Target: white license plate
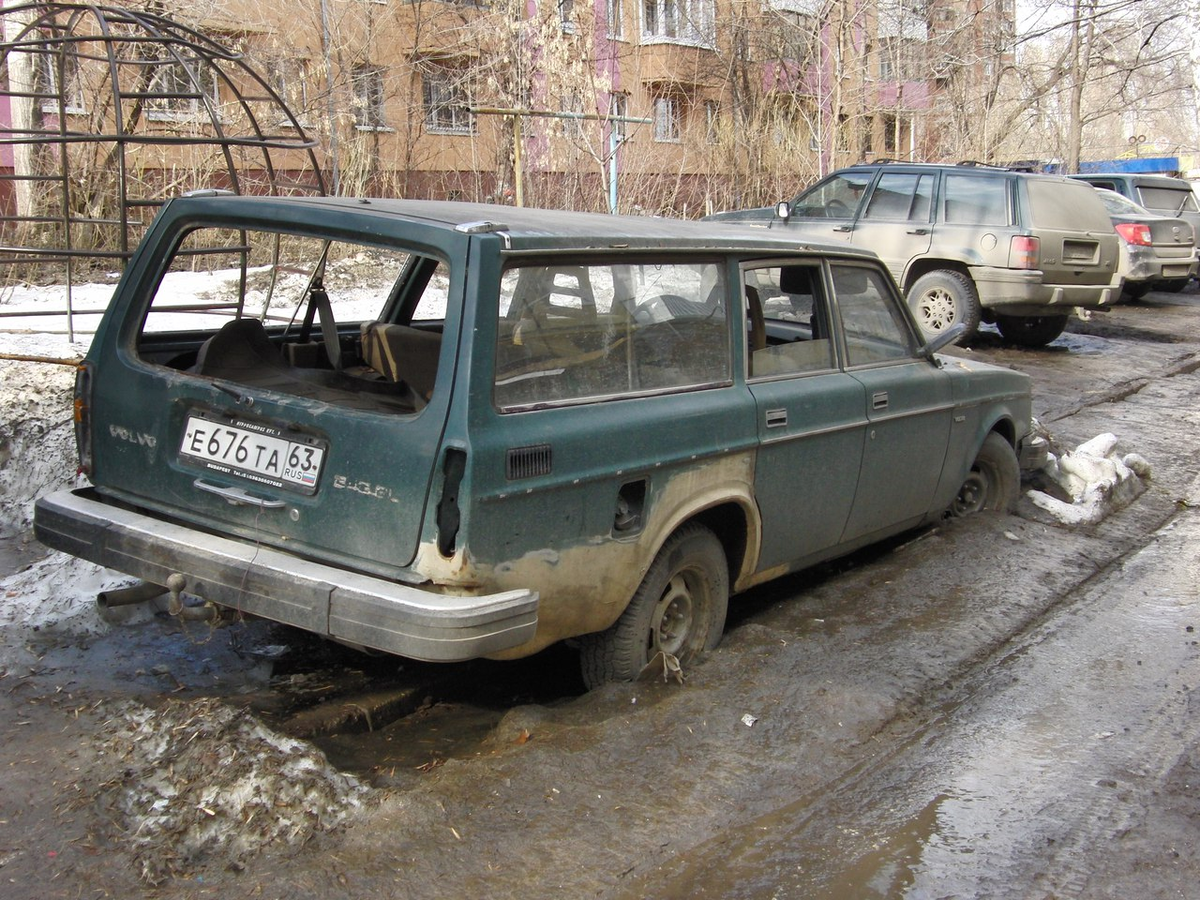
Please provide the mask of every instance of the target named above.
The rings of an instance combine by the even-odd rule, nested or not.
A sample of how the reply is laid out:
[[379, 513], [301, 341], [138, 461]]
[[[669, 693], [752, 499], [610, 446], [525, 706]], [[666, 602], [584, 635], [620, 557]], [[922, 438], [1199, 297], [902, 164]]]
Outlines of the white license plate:
[[192, 414], [187, 421], [180, 448], [181, 457], [210, 470], [236, 475], [263, 484], [314, 493], [318, 485], [325, 448], [318, 440], [287, 435], [280, 429], [256, 423], [218, 420]]
[[1189, 264], [1181, 264], [1177, 265], [1163, 265], [1162, 276], [1171, 278], [1182, 277], [1189, 275], [1191, 268]]

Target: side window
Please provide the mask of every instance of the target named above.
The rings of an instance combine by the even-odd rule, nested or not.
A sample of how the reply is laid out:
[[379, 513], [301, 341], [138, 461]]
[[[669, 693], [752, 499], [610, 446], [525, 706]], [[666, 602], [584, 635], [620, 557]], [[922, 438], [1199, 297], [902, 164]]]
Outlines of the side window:
[[910, 357], [913, 352], [911, 331], [892, 291], [888, 290], [883, 273], [871, 268], [855, 266], [832, 266], [831, 270], [839, 314], [841, 318], [846, 344], [848, 365], [852, 367], [890, 361]]
[[945, 178], [945, 186], [943, 200], [943, 221], [948, 224], [1003, 226], [1009, 224], [1008, 190], [1008, 179], [1001, 177], [989, 177], [949, 174]]
[[794, 265], [757, 267], [744, 271], [744, 299], [747, 309], [748, 373], [751, 378], [771, 378], [827, 370], [833, 367], [833, 345], [830, 335], [820, 269], [815, 266]]
[[865, 190], [874, 176], [874, 171], [852, 172], [836, 174], [798, 197], [793, 206], [793, 215], [798, 217], [819, 218], [853, 218], [856, 214]]
[[931, 207], [934, 178], [931, 174], [920, 175], [915, 173], [885, 173], [879, 179], [863, 216], [866, 220], [915, 221], [928, 222]]
[[726, 384], [731, 378], [731, 345], [724, 265], [714, 262], [669, 262], [665, 263], [605, 263], [586, 265], [534, 265], [511, 268], [503, 274], [499, 298], [494, 377], [494, 400], [500, 411]]

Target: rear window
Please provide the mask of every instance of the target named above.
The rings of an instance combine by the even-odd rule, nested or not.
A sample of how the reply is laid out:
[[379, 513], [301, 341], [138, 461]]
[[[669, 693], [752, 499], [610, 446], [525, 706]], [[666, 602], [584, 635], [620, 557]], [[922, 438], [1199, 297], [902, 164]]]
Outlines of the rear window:
[[668, 262], [664, 263], [605, 263], [574, 265], [527, 265], [509, 269], [503, 276], [499, 298], [493, 397], [499, 410], [510, 410], [726, 384], [731, 380], [731, 345], [726, 283], [723, 266], [716, 262]]
[[206, 225], [186, 234], [172, 255], [143, 316], [136, 344], [139, 356], [146, 362], [254, 388], [344, 405], [417, 411], [430, 399], [437, 374], [442, 329], [447, 305], [449, 270], [441, 261], [397, 248], [328, 239], [311, 235]]
[[1051, 178], [1030, 178], [1025, 181], [1029, 200], [1032, 227], [1076, 232], [1099, 231], [1112, 231], [1112, 226], [1108, 212], [1094, 188], [1085, 182], [1061, 181]]
[[1138, 189], [1142, 205], [1157, 212], [1165, 213], [1175, 216], [1182, 212], [1195, 212], [1199, 211], [1193, 192], [1187, 187], [1175, 188], [1153, 187], [1140, 186]]

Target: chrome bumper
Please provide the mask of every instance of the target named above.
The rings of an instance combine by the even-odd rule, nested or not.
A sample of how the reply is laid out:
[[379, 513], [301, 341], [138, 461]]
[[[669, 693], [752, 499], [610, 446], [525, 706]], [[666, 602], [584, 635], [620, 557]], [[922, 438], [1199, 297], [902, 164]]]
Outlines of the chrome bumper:
[[538, 594], [528, 589], [478, 596], [444, 594], [307, 560], [274, 549], [219, 536], [103, 502], [91, 490], [59, 492], [39, 499], [35, 504], [34, 535], [47, 546], [163, 586], [172, 574], [182, 574], [187, 582], [184, 592], [242, 612], [274, 620], [336, 639], [411, 658], [430, 661], [462, 661], [506, 650], [532, 640], [537, 624]]

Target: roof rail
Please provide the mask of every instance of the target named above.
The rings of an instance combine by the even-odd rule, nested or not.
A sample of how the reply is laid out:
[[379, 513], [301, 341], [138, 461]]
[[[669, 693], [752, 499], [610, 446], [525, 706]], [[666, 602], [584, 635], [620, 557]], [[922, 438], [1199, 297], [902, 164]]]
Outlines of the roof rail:
[[962, 160], [955, 164], [964, 167], [982, 168], [998, 170], [1004, 171], [1008, 171], [1010, 167], [987, 163], [975, 160]]

